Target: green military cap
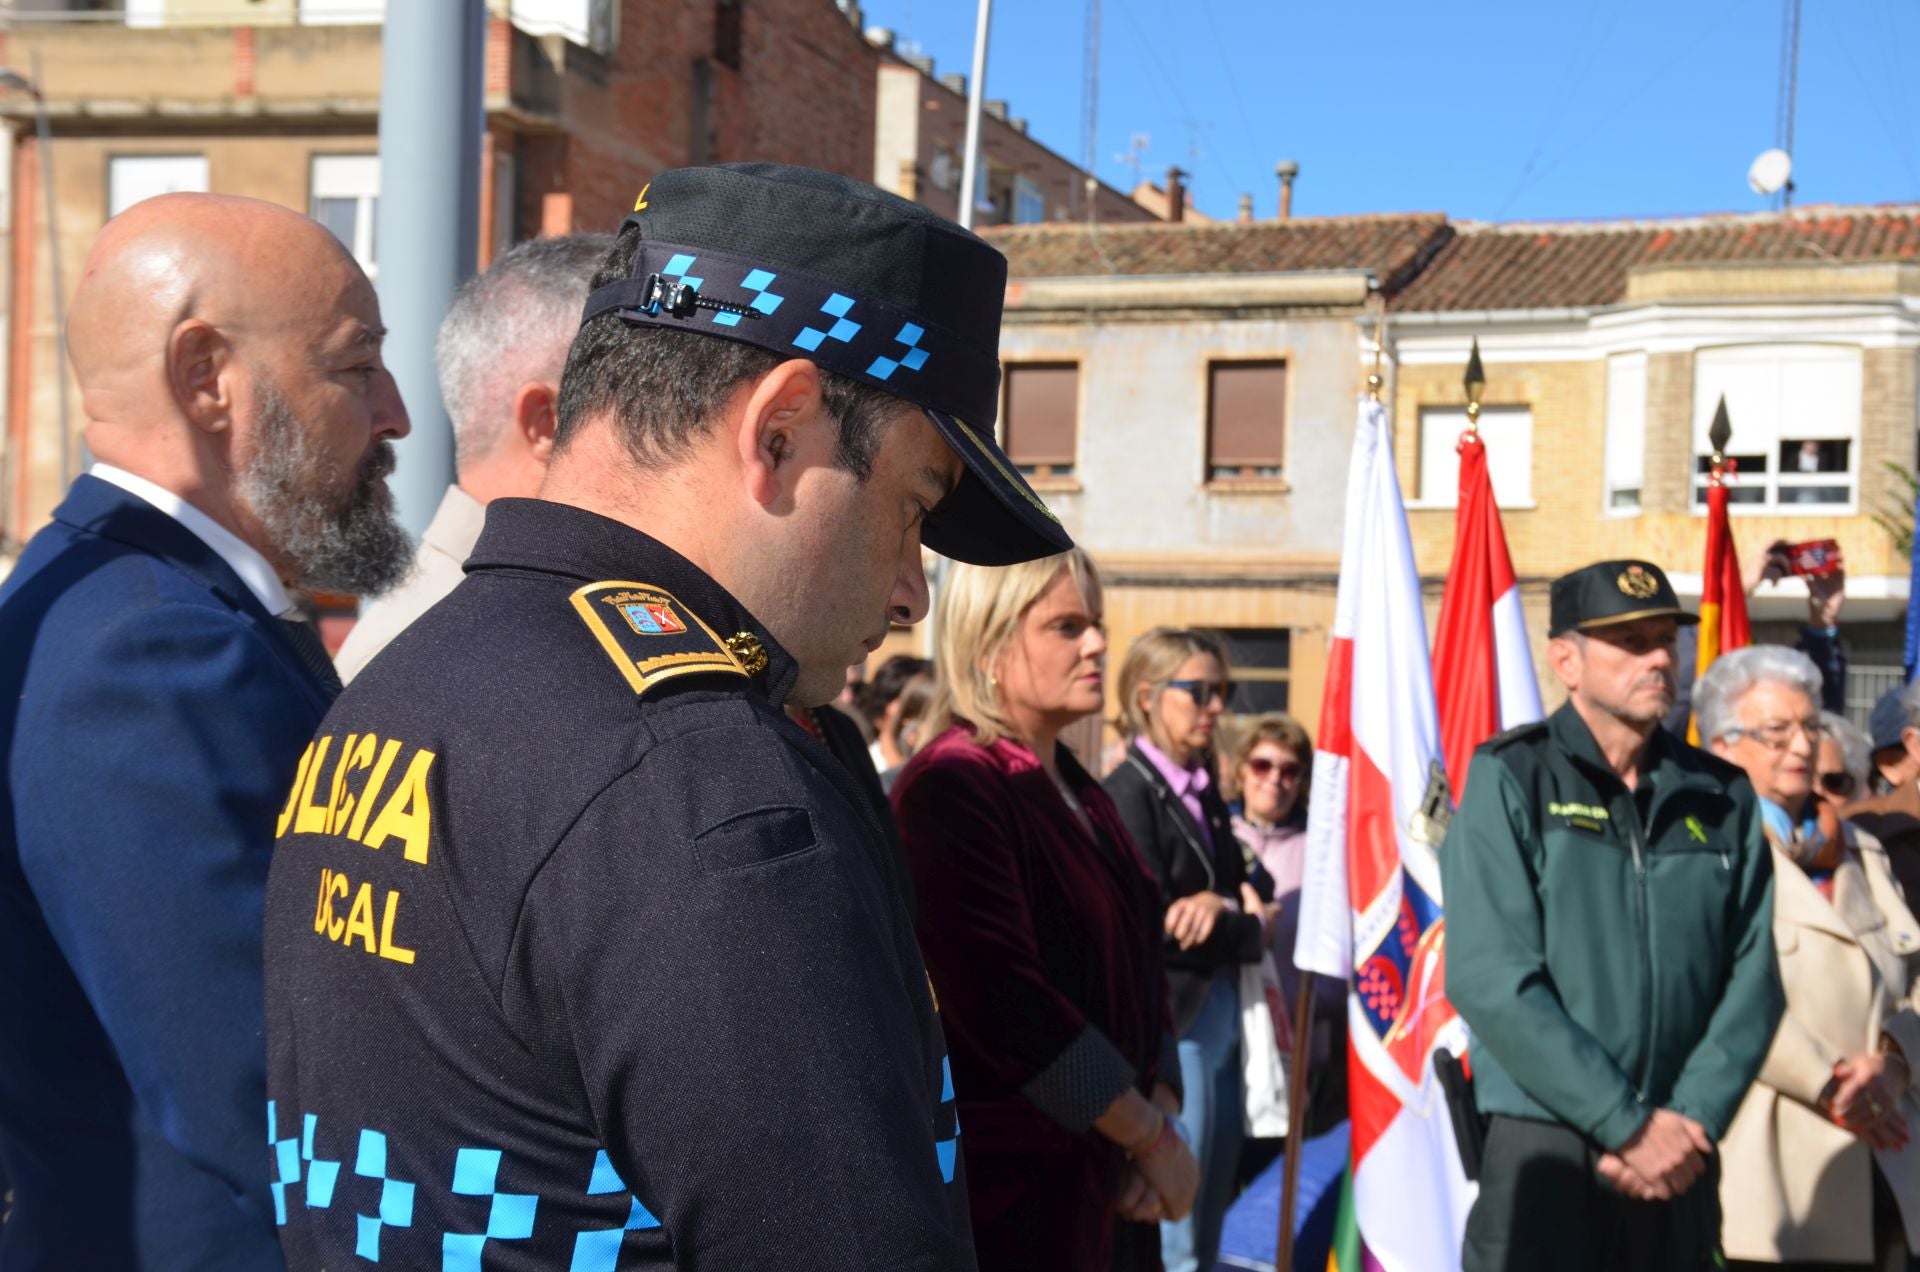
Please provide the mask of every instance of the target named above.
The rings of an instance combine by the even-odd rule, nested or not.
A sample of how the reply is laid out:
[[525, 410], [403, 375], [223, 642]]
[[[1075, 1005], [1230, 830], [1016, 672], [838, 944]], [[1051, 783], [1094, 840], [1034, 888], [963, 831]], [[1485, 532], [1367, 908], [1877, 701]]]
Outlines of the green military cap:
[[1696, 624], [1699, 617], [1684, 610], [1663, 570], [1649, 562], [1627, 559], [1596, 562], [1555, 579], [1551, 586], [1549, 636], [1644, 618], [1670, 616], [1682, 624]]

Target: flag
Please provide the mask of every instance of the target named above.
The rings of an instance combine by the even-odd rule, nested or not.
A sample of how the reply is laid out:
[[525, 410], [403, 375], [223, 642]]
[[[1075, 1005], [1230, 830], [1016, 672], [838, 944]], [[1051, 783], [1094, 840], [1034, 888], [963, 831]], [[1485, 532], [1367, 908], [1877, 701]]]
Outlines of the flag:
[[[1720, 655], [1752, 643], [1745, 594], [1728, 515], [1728, 488], [1716, 479], [1707, 488], [1706, 546], [1696, 661], [1696, 682]], [[1689, 724], [1689, 741], [1699, 745], [1697, 722]]]
[[1477, 745], [1499, 732], [1544, 716], [1516, 581], [1490, 479], [1485, 444], [1476, 431], [1469, 431], [1459, 439], [1459, 488], [1454, 549], [1438, 621], [1433, 663], [1444, 755], [1451, 793], [1457, 803], [1464, 793], [1471, 756]]
[[1444, 940], [1434, 822], [1446, 797], [1422, 597], [1381, 404], [1362, 403], [1350, 466], [1341, 569], [1314, 772], [1295, 963], [1304, 970], [1347, 980], [1353, 1213], [1363, 1258], [1388, 1272], [1456, 1266], [1473, 1190], [1461, 1172], [1449, 1113], [1430, 1061], [1437, 1046], [1464, 1052], [1465, 1028], [1445, 999], [1440, 976]]

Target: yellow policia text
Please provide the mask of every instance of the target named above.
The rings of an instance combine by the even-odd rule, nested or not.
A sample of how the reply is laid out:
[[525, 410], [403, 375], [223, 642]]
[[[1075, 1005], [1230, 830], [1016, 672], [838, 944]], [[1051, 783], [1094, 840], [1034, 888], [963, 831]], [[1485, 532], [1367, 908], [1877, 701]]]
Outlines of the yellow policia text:
[[[335, 736], [322, 736], [310, 744], [300, 760], [295, 782], [277, 822], [276, 838], [292, 834], [340, 835], [376, 850], [397, 839], [408, 862], [425, 865], [428, 861], [432, 821], [427, 778], [436, 753], [416, 748], [403, 766], [397, 762], [406, 745], [397, 739], [380, 740], [374, 733], [349, 734], [336, 756], [330, 755]], [[325, 781], [330, 759], [337, 759]]]
[[[344, 874], [325, 868], [320, 872], [320, 884], [313, 930], [331, 940], [352, 948], [356, 941], [362, 942], [365, 952], [406, 964], [415, 962], [415, 951], [398, 945], [394, 939], [394, 927], [401, 896], [397, 890], [389, 889], [385, 894], [377, 937], [374, 924], [375, 905], [373, 884], [362, 881], [356, 892]], [[347, 898], [351, 892], [352, 900], [345, 917], [341, 916], [337, 903]]]

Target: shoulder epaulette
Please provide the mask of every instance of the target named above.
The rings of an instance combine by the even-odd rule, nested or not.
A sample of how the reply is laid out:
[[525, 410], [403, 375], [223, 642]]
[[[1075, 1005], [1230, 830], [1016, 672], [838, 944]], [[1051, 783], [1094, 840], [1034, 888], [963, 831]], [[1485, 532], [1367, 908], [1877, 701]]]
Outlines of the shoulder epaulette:
[[1488, 750], [1499, 750], [1516, 743], [1537, 739], [1546, 735], [1549, 725], [1544, 719], [1521, 724], [1495, 735], [1481, 745]]
[[638, 696], [673, 678], [692, 674], [720, 674], [749, 678], [754, 670], [742, 661], [758, 651], [762, 667], [766, 661], [756, 638], [745, 634], [726, 641], [670, 593], [651, 584], [614, 580], [591, 583], [570, 594], [575, 610]]

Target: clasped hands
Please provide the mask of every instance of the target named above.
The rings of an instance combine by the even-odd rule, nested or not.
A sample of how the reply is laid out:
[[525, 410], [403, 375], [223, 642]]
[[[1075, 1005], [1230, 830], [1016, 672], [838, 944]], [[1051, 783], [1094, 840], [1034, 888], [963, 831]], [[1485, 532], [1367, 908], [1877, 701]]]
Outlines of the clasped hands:
[[1819, 1107], [1832, 1121], [1879, 1149], [1896, 1151], [1905, 1148], [1910, 1135], [1900, 1097], [1909, 1080], [1903, 1059], [1882, 1051], [1844, 1059], [1835, 1064], [1831, 1081], [1819, 1099]]
[[1597, 1174], [1620, 1192], [1637, 1200], [1666, 1202], [1683, 1195], [1705, 1172], [1707, 1159], [1713, 1152], [1713, 1142], [1699, 1122], [1668, 1109], [1656, 1109], [1639, 1131], [1617, 1152], [1603, 1153], [1596, 1165]]
[[1123, 1219], [1136, 1222], [1178, 1221], [1189, 1213], [1198, 1186], [1199, 1172], [1196, 1160], [1177, 1128], [1178, 1101], [1165, 1083], [1155, 1085], [1152, 1102], [1166, 1120], [1170, 1129], [1168, 1142], [1156, 1151], [1136, 1153], [1127, 1165], [1116, 1202], [1116, 1208]]

